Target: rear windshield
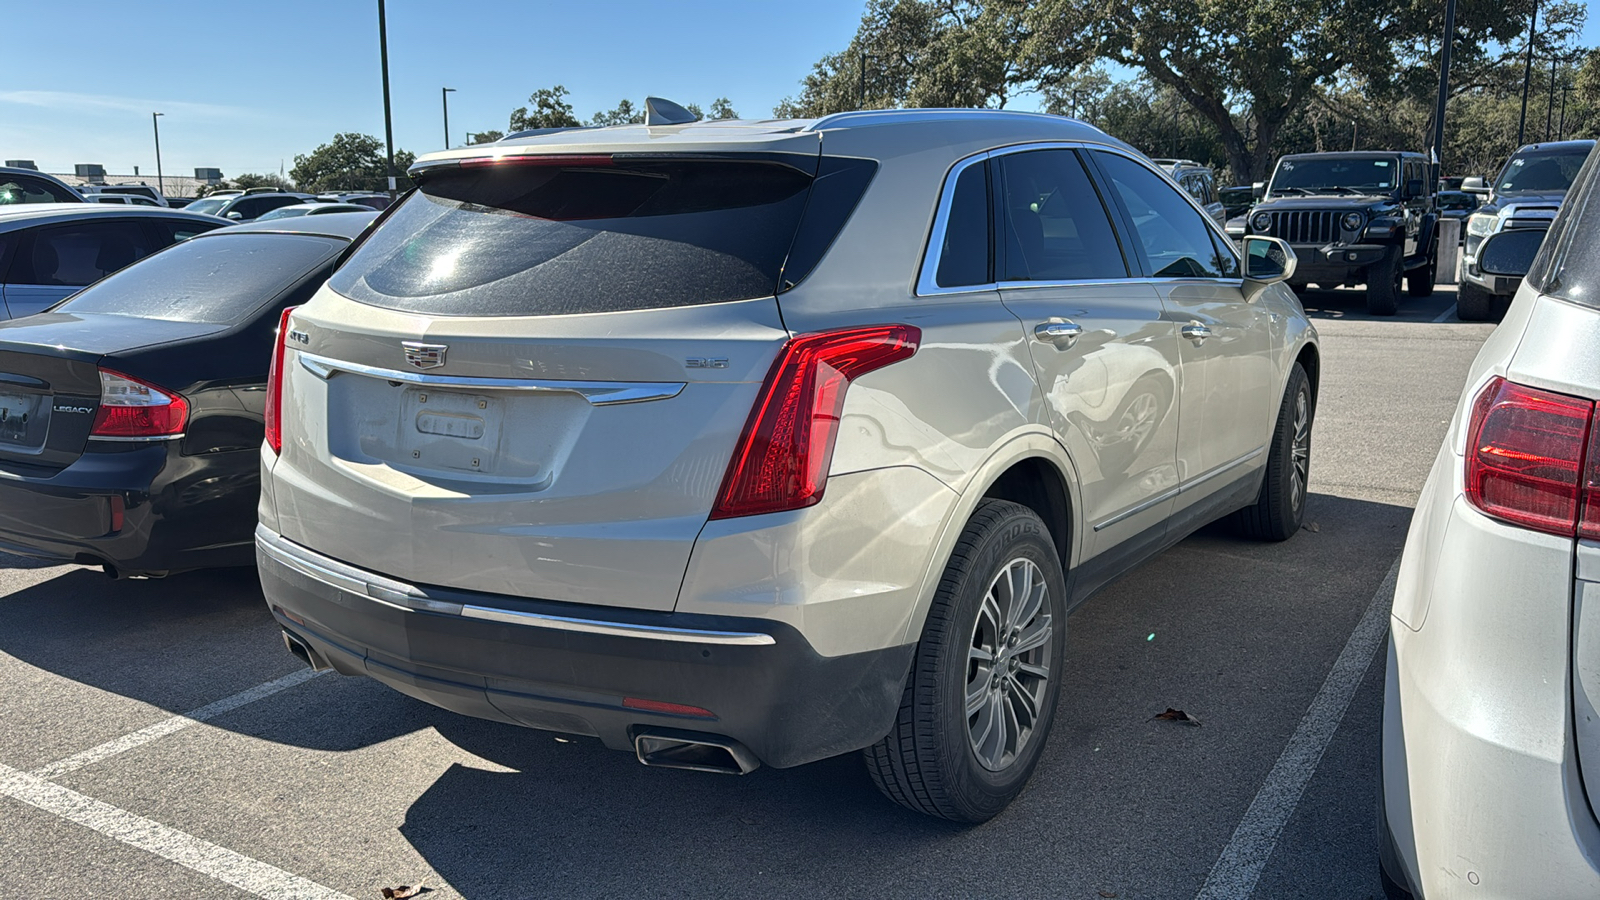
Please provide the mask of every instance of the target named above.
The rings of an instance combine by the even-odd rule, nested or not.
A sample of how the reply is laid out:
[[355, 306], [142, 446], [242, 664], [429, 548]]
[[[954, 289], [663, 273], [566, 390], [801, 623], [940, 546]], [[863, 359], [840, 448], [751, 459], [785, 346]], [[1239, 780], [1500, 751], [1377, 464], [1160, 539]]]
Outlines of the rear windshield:
[[386, 308], [437, 315], [520, 316], [592, 313], [707, 304], [773, 295], [805, 207], [816, 157], [795, 157], [795, 166], [774, 160], [616, 159], [597, 157], [570, 164], [511, 164], [430, 172], [420, 186], [336, 273], [329, 286], [356, 301]]
[[209, 198], [197, 200], [188, 204], [185, 209], [192, 212], [214, 215], [225, 206], [232, 196]]
[[1520, 192], [1564, 192], [1570, 187], [1589, 153], [1588, 148], [1564, 148], [1556, 151], [1535, 151], [1511, 157], [1497, 181], [1496, 188], [1499, 193]]
[[1528, 279], [1540, 292], [1573, 302], [1600, 309], [1600, 153], [1592, 153], [1576, 175], [1572, 188], [1551, 226], [1529, 271]]
[[109, 314], [208, 324], [234, 324], [244, 319], [322, 265], [330, 262], [347, 244], [340, 240], [317, 236], [249, 233], [206, 236], [182, 242], [91, 285], [57, 307], [57, 312]]

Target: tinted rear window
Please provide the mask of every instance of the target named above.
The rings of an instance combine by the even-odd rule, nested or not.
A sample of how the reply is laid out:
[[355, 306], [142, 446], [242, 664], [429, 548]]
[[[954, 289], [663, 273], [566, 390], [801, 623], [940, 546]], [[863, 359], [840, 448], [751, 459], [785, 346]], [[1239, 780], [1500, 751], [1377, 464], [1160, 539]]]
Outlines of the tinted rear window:
[[816, 157], [797, 157], [794, 165], [768, 160], [622, 159], [571, 165], [512, 165], [432, 173], [332, 278], [329, 286], [348, 297], [374, 306], [436, 315], [515, 316], [591, 313], [707, 304], [773, 295], [807, 200]]
[[347, 242], [318, 236], [270, 234], [225, 234], [185, 241], [102, 280], [75, 295], [57, 308], [58, 312], [111, 314], [178, 321], [218, 324], [236, 324], [339, 253]]

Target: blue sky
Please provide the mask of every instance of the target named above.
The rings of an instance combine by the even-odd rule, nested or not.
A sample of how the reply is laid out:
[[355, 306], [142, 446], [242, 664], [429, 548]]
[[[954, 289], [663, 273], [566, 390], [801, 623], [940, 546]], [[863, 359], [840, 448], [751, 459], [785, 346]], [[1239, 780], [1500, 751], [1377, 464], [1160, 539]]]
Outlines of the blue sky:
[[[375, 0], [281, 0], [262, 4], [227, 0], [168, 0], [139, 3], [72, 0], [70, 15], [51, 3], [7, 3], [7, 32], [40, 38], [8, 41], [0, 58], [0, 159], [31, 158], [47, 171], [70, 171], [73, 163], [102, 163], [111, 173], [155, 173], [150, 112], [160, 111], [164, 171], [187, 175], [197, 166], [219, 166], [227, 175], [278, 170], [341, 130], [383, 135]], [[461, 144], [467, 130], [505, 129], [508, 114], [536, 88], [562, 83], [581, 118], [649, 93], [703, 105], [724, 95], [744, 117], [766, 116], [781, 98], [792, 95], [816, 58], [847, 45], [857, 26], [865, 0], [647, 2], [620, 0], [557, 3], [528, 0], [390, 0], [388, 7], [391, 85], [396, 146], [422, 153], [442, 146], [440, 87], [450, 86], [451, 142]], [[1586, 27], [1585, 44], [1600, 44], [1600, 14]]]

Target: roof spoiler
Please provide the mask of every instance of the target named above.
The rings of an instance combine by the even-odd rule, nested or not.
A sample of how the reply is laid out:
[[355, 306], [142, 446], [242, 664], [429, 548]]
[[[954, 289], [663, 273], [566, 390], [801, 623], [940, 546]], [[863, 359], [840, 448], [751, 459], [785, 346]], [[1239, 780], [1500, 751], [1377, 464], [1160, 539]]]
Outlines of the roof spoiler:
[[645, 126], [678, 125], [699, 121], [699, 117], [683, 107], [669, 100], [657, 97], [647, 97], [645, 101], [646, 111]]

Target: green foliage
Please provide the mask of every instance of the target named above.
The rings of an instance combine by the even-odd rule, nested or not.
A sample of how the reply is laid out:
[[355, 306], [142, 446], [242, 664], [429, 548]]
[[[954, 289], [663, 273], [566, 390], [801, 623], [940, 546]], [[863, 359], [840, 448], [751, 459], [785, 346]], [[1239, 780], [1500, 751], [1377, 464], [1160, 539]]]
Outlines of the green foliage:
[[574, 114], [572, 105], [565, 100], [569, 92], [564, 86], [559, 84], [552, 87], [535, 90], [528, 99], [532, 112], [525, 106], [513, 110], [509, 118], [509, 132], [531, 129], [543, 128], [574, 127], [581, 124]]
[[290, 191], [294, 186], [289, 180], [275, 173], [257, 174], [245, 173], [230, 180], [231, 187], [239, 189], [247, 189], [259, 187], [274, 187]]
[[738, 113], [732, 108], [730, 99], [720, 96], [711, 103], [709, 114], [703, 118], [714, 120], [726, 120], [739, 118]]
[[505, 132], [490, 129], [489, 131], [473, 133], [467, 133], [467, 145], [487, 143], [500, 140], [505, 136]]
[[[335, 191], [386, 191], [388, 187], [384, 143], [377, 138], [357, 133], [339, 133], [328, 143], [320, 146], [309, 154], [296, 156], [289, 176], [301, 190], [312, 192]], [[397, 149], [394, 162], [398, 188], [405, 189], [410, 183], [404, 172], [415, 160], [415, 154]]]
[[644, 110], [635, 108], [631, 101], [623, 98], [614, 109], [595, 113], [587, 123], [592, 126], [606, 126], [628, 124], [642, 124], [644, 120]]

